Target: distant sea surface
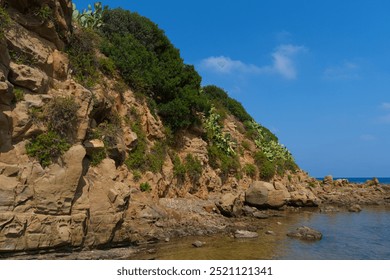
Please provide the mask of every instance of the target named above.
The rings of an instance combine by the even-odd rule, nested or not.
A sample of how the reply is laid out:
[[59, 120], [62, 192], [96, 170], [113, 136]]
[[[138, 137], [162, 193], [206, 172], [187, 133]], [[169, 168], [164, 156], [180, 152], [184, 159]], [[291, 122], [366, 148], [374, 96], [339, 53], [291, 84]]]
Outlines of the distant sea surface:
[[[335, 177], [334, 180], [341, 179], [346, 179], [350, 182], [353, 183], [364, 183], [368, 180], [371, 180], [375, 177]], [[390, 184], [390, 177], [376, 177], [382, 185], [383, 184]], [[319, 180], [323, 180], [323, 176], [322, 178], [316, 178]]]

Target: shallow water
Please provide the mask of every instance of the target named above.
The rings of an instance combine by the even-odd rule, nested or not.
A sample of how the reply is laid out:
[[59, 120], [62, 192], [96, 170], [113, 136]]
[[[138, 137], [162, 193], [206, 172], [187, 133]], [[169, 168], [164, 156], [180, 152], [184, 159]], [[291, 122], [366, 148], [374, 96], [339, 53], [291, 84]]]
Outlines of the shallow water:
[[[289, 214], [285, 217], [275, 217], [267, 220], [263, 229], [259, 230], [259, 238], [253, 239], [235, 239], [229, 236], [220, 235], [211, 237], [189, 237], [172, 240], [166, 243], [158, 244], [155, 252], [143, 257], [159, 259], [183, 259], [187, 260], [198, 259], [308, 259], [390, 259], [390, 209], [381, 207], [372, 208], [366, 208], [360, 213], [341, 212], [324, 214], [311, 211]], [[307, 242], [286, 237], [286, 233], [302, 225], [308, 226], [318, 230], [323, 233], [323, 239], [316, 242]], [[191, 245], [196, 239], [206, 243], [202, 248], [195, 248]], [[265, 231], [273, 231], [276, 235], [267, 235]]]

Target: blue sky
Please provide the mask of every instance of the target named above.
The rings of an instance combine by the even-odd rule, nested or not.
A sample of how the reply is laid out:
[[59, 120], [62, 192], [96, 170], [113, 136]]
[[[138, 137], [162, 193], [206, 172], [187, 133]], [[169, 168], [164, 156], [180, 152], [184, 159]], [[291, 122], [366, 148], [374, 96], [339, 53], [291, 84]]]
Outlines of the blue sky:
[[[203, 85], [214, 84], [225, 89], [234, 98], [241, 102], [256, 121], [272, 130], [291, 151], [300, 167], [316, 178], [331, 174], [337, 177], [367, 176], [390, 177], [390, 22], [389, 17], [390, 1], [372, 0], [337, 1], [277, 0], [243, 0], [239, 1], [205, 0], [190, 1], [168, 0], [132, 0], [128, 1], [103, 1], [103, 5], [107, 5], [112, 8], [120, 6], [148, 17], [162, 28], [175, 46], [181, 50], [181, 54], [186, 63], [194, 65], [203, 78]], [[93, 2], [77, 0], [76, 5], [80, 9]]]

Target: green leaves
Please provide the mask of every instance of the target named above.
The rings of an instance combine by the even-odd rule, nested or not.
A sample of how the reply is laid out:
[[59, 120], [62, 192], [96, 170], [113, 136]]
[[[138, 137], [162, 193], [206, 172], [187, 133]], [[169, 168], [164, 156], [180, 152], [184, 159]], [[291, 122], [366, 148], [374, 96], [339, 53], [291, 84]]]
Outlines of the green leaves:
[[97, 29], [101, 27], [102, 27], [103, 23], [102, 18], [103, 14], [103, 10], [101, 2], [96, 2], [94, 5], [94, 10], [92, 10], [92, 6], [88, 4], [88, 8], [87, 10], [85, 9], [81, 12], [77, 10], [76, 6], [73, 2], [73, 12], [72, 16], [73, 20], [77, 21], [82, 27], [86, 28]]

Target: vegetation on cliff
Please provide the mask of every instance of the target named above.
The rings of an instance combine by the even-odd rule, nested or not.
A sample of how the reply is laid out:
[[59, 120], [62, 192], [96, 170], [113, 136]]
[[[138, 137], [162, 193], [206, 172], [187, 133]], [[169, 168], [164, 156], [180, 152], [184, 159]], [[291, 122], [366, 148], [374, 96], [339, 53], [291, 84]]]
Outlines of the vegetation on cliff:
[[[173, 136], [167, 135], [167, 139], [171, 137], [177, 139], [183, 131], [203, 131], [201, 136], [208, 144], [209, 166], [220, 169], [222, 179], [234, 174], [238, 179], [244, 174], [253, 178], [258, 177], [269, 181], [275, 174], [283, 175], [286, 170], [294, 171], [297, 167], [289, 151], [279, 143], [277, 137], [266, 128], [255, 122], [239, 101], [230, 98], [224, 90], [214, 85], [201, 87], [201, 78], [192, 65], [185, 64], [178, 49], [174, 47], [163, 31], [153, 22], [137, 13], [121, 9], [101, 8], [101, 3], [96, 3], [93, 11], [91, 6], [82, 12], [74, 10], [74, 20], [79, 23], [73, 33], [71, 42], [67, 47], [75, 77], [87, 87], [93, 87], [98, 80], [99, 75], [107, 75], [132, 88], [138, 97], [145, 100], [153, 113], [157, 113], [166, 128]], [[129, 124], [139, 137], [138, 145], [129, 154], [125, 162], [129, 169], [134, 170], [160, 172], [169, 149], [174, 150], [175, 144], [167, 140], [157, 144], [148, 150], [144, 133], [137, 121]], [[234, 116], [236, 120], [242, 123], [247, 140], [239, 141], [226, 130], [224, 122], [228, 116]], [[183, 179], [186, 173], [192, 178], [196, 178], [186, 166], [192, 161], [188, 158], [183, 165], [180, 159], [173, 157], [176, 177]], [[239, 153], [245, 151], [250, 153], [254, 163], [241, 166]], [[248, 150], [248, 141], [255, 143], [256, 150]]]

